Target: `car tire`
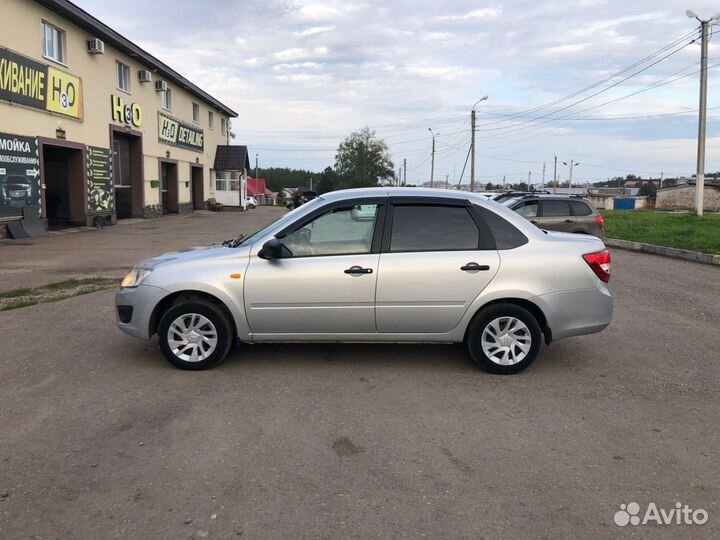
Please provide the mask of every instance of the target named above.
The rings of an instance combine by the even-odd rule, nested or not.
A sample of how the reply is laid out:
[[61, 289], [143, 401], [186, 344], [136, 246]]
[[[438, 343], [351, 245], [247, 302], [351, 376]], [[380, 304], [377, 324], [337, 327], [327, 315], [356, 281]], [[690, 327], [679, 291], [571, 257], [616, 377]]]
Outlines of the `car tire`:
[[252, 204], [251, 204], [247, 206], [251, 209], [255, 209], [256, 207], [256, 205]]
[[192, 371], [208, 369], [216, 365], [226, 358], [232, 347], [234, 335], [233, 325], [228, 314], [219, 305], [199, 299], [194, 299], [174, 305], [163, 314], [158, 324], [158, 335], [160, 347], [167, 360], [177, 368]]
[[497, 374], [513, 374], [526, 369], [537, 357], [541, 345], [542, 335], [541, 329], [535, 317], [527, 310], [514, 304], [504, 303], [491, 305], [477, 313], [470, 324], [467, 333], [466, 344], [473, 360], [484, 371]]

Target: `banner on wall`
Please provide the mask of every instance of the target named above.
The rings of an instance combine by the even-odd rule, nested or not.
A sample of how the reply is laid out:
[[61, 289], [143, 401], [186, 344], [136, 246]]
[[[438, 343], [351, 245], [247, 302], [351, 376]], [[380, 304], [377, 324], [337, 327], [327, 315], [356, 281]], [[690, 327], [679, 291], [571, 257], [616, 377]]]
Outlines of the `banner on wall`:
[[38, 143], [36, 138], [0, 133], [0, 217], [21, 216], [23, 207], [37, 208], [39, 214], [42, 208], [40, 185], [40, 168]]
[[100, 147], [86, 146], [87, 171], [88, 193], [88, 210], [91, 212], [97, 212], [112, 211], [114, 208], [114, 200], [112, 178], [112, 154], [110, 149]]
[[82, 80], [77, 77], [48, 65], [40, 63], [6, 49], [0, 48], [0, 99], [82, 120], [83, 108]]
[[158, 112], [159, 116], [158, 120], [159, 142], [198, 152], [204, 152], [204, 133], [202, 129]]

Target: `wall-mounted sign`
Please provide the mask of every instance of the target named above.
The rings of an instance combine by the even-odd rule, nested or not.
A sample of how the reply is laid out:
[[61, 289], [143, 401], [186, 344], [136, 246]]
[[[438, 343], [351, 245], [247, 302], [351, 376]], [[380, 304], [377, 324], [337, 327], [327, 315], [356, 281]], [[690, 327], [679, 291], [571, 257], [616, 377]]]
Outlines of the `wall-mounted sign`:
[[112, 117], [113, 121], [119, 122], [138, 127], [142, 126], [142, 109], [138, 103], [125, 104], [124, 100], [120, 97], [115, 95], [111, 95], [111, 103]]
[[50, 66], [42, 64], [6, 49], [0, 48], [0, 99], [48, 111], [78, 119], [82, 119], [82, 84], [81, 79]]
[[88, 210], [92, 212], [112, 211], [114, 207], [114, 203], [112, 179], [112, 154], [110, 150], [106, 148], [86, 146], [87, 171], [88, 193]]
[[37, 138], [16, 136], [10, 134], [0, 133], [0, 217], [21, 216], [23, 207], [35, 207], [39, 213], [42, 207], [40, 192], [40, 175]]
[[202, 129], [173, 118], [159, 112], [159, 116], [158, 121], [159, 141], [163, 143], [194, 151], [199, 152], [204, 152], [204, 134]]
[[53, 67], [49, 65], [48, 70], [47, 110], [76, 118], [81, 118], [82, 112], [82, 102], [81, 83], [80, 79]]

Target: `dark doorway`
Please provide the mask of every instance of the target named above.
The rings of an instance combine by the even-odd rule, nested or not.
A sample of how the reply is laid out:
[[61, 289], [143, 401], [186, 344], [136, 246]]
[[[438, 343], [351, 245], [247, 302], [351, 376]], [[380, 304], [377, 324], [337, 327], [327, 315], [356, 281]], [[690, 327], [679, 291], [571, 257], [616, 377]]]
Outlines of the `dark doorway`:
[[86, 207], [84, 165], [83, 150], [76, 148], [69, 148], [42, 144], [42, 157], [45, 215], [48, 221], [48, 227], [54, 229], [79, 225], [85, 225]]
[[160, 179], [161, 201], [164, 214], [178, 212], [178, 167], [176, 162], [160, 161]]
[[143, 216], [144, 195], [143, 191], [142, 156], [142, 140], [140, 136], [117, 131], [113, 131], [112, 136], [113, 166], [113, 174], [115, 190], [115, 205], [118, 219], [123, 219]]
[[191, 166], [191, 194], [193, 210], [200, 210], [205, 209], [204, 184], [203, 173], [203, 168], [201, 167]]

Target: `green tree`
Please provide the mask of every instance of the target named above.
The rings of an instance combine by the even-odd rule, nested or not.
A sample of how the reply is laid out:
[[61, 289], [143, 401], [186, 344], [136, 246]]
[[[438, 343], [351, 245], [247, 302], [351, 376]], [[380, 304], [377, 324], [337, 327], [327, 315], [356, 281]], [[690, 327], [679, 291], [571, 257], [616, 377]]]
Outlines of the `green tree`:
[[351, 133], [339, 146], [335, 158], [335, 164], [334, 169], [340, 179], [340, 184], [344, 187], [370, 187], [377, 186], [380, 181], [393, 178], [395, 171], [386, 143], [375, 136], [375, 132], [366, 127], [359, 131]]
[[320, 175], [320, 179], [317, 185], [317, 190], [318, 194], [322, 194], [337, 189], [339, 180], [337, 175], [333, 168], [328, 166], [324, 170]]

